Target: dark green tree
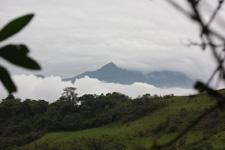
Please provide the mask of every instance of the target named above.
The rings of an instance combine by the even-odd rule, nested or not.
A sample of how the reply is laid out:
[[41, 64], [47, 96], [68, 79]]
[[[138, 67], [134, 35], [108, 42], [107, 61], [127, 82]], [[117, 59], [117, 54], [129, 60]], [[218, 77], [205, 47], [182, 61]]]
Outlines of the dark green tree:
[[77, 93], [75, 92], [76, 88], [74, 87], [67, 87], [63, 89], [63, 92], [61, 98], [60, 96], [60, 100], [69, 102], [73, 104], [73, 105], [77, 105], [78, 102]]
[[9, 94], [4, 100], [3, 98], [3, 102], [5, 100], [15, 100], [15, 98], [13, 94]]

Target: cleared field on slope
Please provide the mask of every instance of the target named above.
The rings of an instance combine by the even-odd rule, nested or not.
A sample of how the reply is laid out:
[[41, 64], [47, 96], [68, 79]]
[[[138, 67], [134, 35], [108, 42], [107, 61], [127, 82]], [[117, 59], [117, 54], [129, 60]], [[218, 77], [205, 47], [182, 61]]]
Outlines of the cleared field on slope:
[[[42, 150], [46, 149], [59, 150], [92, 149], [90, 150], [99, 149], [149, 149], [152, 145], [154, 140], [160, 143], [165, 143], [180, 132], [193, 120], [204, 111], [210, 108], [216, 102], [213, 98], [203, 94], [204, 95], [192, 96], [184, 96], [174, 97], [167, 99], [162, 99], [166, 106], [159, 110], [132, 122], [124, 123], [120, 122], [97, 128], [71, 132], [55, 132], [49, 133], [37, 140], [21, 148], [24, 150]], [[225, 149], [225, 113], [218, 110], [200, 122], [197, 127], [193, 128], [186, 136], [176, 143], [175, 147], [190, 149], [196, 147], [207, 149]]]

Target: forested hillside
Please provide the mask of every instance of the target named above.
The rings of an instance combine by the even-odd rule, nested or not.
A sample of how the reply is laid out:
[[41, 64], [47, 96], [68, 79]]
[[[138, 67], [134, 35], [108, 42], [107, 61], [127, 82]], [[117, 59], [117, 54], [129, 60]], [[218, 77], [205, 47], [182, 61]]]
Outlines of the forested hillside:
[[133, 100], [125, 95], [117, 93], [109, 94], [103, 95], [85, 95], [78, 98], [79, 104], [75, 103], [72, 101], [62, 98], [59, 100], [50, 104], [44, 100], [33, 100], [27, 99], [23, 101], [20, 100], [11, 95], [4, 99], [2, 101], [0, 105], [0, 141], [1, 149], [5, 149], [9, 147], [16, 146], [21, 146], [30, 142], [44, 135], [45, 133], [55, 131], [71, 131], [80, 130], [97, 127], [105, 125], [116, 122], [126, 122], [134, 120], [146, 115], [157, 110], [161, 108], [165, 105], [162, 101], [158, 101], [158, 97], [156, 94], [153, 98], [148, 94], [141, 97]]
[[[22, 101], [11, 96], [9, 96], [0, 103], [0, 136], [0, 141], [1, 149], [42, 149], [113, 149], [149, 149], [155, 139], [160, 143], [167, 141], [179, 133], [199, 115], [210, 108], [216, 101], [205, 94], [192, 96], [179, 96], [168, 95], [161, 97], [157, 95], [152, 95], [146, 94], [135, 99], [131, 99], [125, 95], [118, 93], [110, 93], [105, 95], [85, 95], [77, 99], [77, 103], [60, 98], [60, 100], [50, 104], [44, 100], [26, 100]], [[217, 110], [205, 119], [193, 129], [183, 138], [170, 148], [179, 147], [183, 147], [183, 149], [191, 149], [196, 148], [201, 149], [225, 149], [225, 116], [224, 112]], [[225, 91], [219, 91], [222, 93]]]

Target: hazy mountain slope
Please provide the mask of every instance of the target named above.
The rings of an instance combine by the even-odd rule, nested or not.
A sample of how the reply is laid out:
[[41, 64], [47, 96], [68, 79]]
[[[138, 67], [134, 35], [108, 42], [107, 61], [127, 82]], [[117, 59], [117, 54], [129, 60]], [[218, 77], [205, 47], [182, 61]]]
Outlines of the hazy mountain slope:
[[47, 77], [43, 76], [45, 75], [39, 74], [34, 75], [38, 78], [39, 78], [43, 79]]
[[176, 87], [191, 88], [193, 85], [193, 81], [182, 73], [171, 71], [157, 71], [151, 72], [146, 75], [145, 75], [140, 72], [136, 71], [131, 71], [119, 68], [113, 63], [109, 63], [99, 69], [95, 71], [89, 71], [76, 76], [72, 78], [63, 79], [63, 81], [71, 81], [73, 84], [77, 78], [78, 79], [88, 76], [91, 78], [96, 78], [101, 81], [113, 83], [126, 84], [128, 85], [136, 82], [140, 82], [149, 84], [162, 88]]

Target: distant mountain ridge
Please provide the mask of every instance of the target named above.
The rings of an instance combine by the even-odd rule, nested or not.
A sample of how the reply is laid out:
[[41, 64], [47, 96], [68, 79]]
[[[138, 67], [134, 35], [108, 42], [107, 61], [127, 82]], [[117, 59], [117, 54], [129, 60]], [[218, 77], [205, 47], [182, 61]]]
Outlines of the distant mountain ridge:
[[43, 76], [45, 75], [39, 74], [34, 75], [38, 78], [40, 78], [45, 79], [47, 77]]
[[131, 71], [123, 69], [118, 67], [113, 63], [112, 62], [105, 65], [99, 69], [95, 71], [88, 71], [81, 74], [73, 77], [71, 78], [62, 79], [62, 81], [70, 81], [74, 83], [76, 79], [85, 78], [83, 77], [87, 76], [91, 78], [96, 78], [101, 81], [112, 83], [116, 83], [128, 85], [132, 84], [136, 82], [146, 83], [161, 88], [181, 87], [184, 88], [192, 88], [194, 83], [192, 79], [191, 79], [185, 75], [179, 72], [171, 71], [154, 71], [149, 73], [145, 75], [142, 72], [138, 71]]

